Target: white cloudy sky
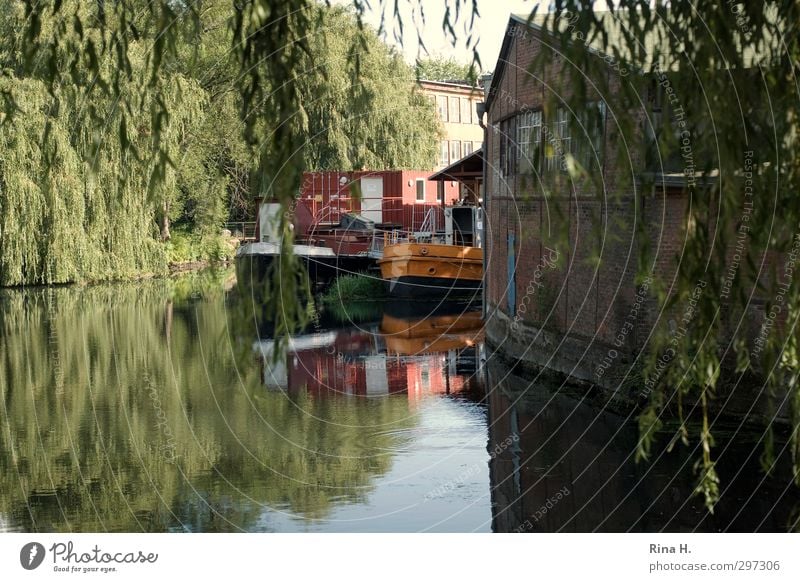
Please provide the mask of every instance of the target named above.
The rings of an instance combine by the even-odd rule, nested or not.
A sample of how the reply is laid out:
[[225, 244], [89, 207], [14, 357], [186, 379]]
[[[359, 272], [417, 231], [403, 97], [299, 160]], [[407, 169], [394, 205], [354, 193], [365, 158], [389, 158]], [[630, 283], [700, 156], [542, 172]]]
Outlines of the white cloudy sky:
[[[458, 41], [455, 47], [443, 33], [442, 24], [446, 5], [454, 6], [458, 0], [400, 0], [401, 13], [403, 16], [404, 28], [402, 51], [409, 62], [415, 61], [418, 55], [425, 56], [420, 50], [417, 40], [417, 29], [419, 30], [426, 48], [431, 55], [438, 56], [453, 57], [460, 62], [469, 63], [472, 58], [472, 49], [467, 44], [468, 35], [465, 30], [471, 10], [468, 6], [466, 14], [462, 14], [455, 29]], [[535, 0], [477, 0], [480, 15], [474, 28], [477, 38], [478, 48], [483, 70], [493, 70], [502, 42], [509, 15], [513, 13], [529, 13], [539, 2]], [[372, 8], [365, 16], [365, 20], [376, 28], [380, 25], [382, 12], [386, 17], [387, 33], [385, 39], [388, 44], [396, 44], [392, 33], [394, 0], [369, 0]], [[419, 17], [419, 5], [424, 11], [425, 23]], [[336, 3], [347, 4], [347, 0], [340, 0]], [[471, 1], [466, 3], [471, 7]], [[546, 7], [547, 3], [540, 3]]]

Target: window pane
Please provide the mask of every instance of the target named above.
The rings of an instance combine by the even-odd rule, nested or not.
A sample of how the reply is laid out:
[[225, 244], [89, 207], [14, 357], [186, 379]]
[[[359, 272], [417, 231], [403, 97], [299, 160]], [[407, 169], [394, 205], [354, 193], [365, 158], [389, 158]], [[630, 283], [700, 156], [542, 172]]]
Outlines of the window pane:
[[437, 184], [437, 201], [441, 203], [444, 197], [445, 182], [443, 181], [438, 181]]
[[466, 124], [473, 123], [472, 118], [472, 112], [471, 101], [466, 98], [461, 98], [461, 121]]
[[450, 146], [450, 153], [451, 163], [453, 163], [461, 158], [461, 143], [457, 140], [452, 140]]
[[421, 179], [416, 179], [416, 200], [419, 202], [425, 202], [425, 180]]
[[449, 143], [447, 140], [443, 140], [440, 145], [440, 166], [447, 166], [449, 163]]
[[438, 96], [437, 101], [438, 113], [441, 120], [445, 122], [448, 121], [447, 108], [447, 96]]
[[473, 152], [472, 142], [466, 141], [464, 142], [463, 143], [463, 152], [462, 152], [465, 157]]
[[460, 123], [460, 111], [459, 98], [455, 97], [449, 97], [449, 121], [452, 123]]

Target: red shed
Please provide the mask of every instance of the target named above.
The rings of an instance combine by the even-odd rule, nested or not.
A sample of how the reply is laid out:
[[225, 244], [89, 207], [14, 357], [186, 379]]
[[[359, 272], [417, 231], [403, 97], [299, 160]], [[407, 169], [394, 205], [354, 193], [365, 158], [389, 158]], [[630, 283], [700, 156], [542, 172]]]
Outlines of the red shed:
[[438, 227], [442, 225], [442, 203], [451, 204], [459, 199], [459, 189], [456, 182], [438, 182], [429, 180], [431, 171], [409, 170], [343, 172], [333, 171], [305, 173], [298, 203], [309, 211], [316, 227], [338, 224], [343, 214], [350, 212], [358, 213], [377, 224], [392, 225], [408, 230], [419, 230], [430, 214]]

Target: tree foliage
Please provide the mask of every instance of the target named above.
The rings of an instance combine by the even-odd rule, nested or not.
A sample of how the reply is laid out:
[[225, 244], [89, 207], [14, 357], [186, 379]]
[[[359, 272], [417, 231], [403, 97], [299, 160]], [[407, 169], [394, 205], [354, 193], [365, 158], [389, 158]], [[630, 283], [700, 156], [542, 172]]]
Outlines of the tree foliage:
[[468, 65], [460, 63], [451, 57], [430, 57], [418, 60], [415, 67], [416, 77], [421, 80], [469, 82], [475, 78], [476, 72], [473, 64]]
[[[115, 3], [1, 1], [0, 6], [0, 64], [0, 93], [5, 99], [0, 178], [0, 285], [98, 280], [164, 271], [169, 254], [160, 242], [168, 240], [175, 226], [199, 236], [218, 233], [226, 218], [252, 219], [252, 195], [271, 196], [289, 203], [303, 170], [433, 166], [437, 130], [432, 106], [413, 91], [412, 71], [348, 10], [275, 3], [235, 12], [226, 0], [191, 3], [126, 1]], [[286, 255], [284, 276], [297, 267], [292, 257]]]

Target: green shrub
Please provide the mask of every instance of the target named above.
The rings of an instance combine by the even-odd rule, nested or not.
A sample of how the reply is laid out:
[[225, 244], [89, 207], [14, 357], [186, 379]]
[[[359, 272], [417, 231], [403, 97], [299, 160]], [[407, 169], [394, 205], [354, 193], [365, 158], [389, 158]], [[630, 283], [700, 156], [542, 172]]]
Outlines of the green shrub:
[[375, 275], [363, 273], [352, 275], [346, 275], [338, 277], [335, 281], [322, 295], [322, 302], [329, 305], [356, 300], [363, 300], [382, 299], [385, 295], [385, 285], [383, 280]]

